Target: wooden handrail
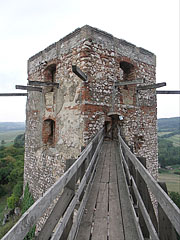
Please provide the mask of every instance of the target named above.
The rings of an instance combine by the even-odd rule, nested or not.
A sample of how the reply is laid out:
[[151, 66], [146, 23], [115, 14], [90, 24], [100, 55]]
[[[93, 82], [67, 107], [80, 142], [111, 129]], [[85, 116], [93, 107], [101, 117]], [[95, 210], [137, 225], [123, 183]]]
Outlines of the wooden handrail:
[[[16, 224], [11, 229], [2, 239], [3, 240], [22, 240], [37, 221], [45, 212], [52, 202], [63, 190], [72, 178], [77, 172], [87, 157], [90, 152], [91, 152], [93, 147], [93, 143], [98, 140], [101, 144], [102, 143], [103, 133], [104, 129], [101, 129], [93, 139], [82, 152], [80, 156], [79, 157], [69, 169], [60, 177], [58, 181], [51, 186], [44, 194], [44, 195], [37, 200], [22, 216]], [[75, 194], [76, 199], [82, 191], [83, 188], [82, 183], [81, 188], [78, 193]], [[74, 204], [72, 203], [76, 201], [72, 199], [69, 206]], [[95, 150], [95, 154], [93, 151], [93, 156], [98, 154]], [[96, 148], [99, 146], [98, 150], [101, 147], [97, 144]], [[94, 159], [93, 157], [91, 158]]]
[[171, 199], [159, 185], [155, 180], [150, 174], [147, 169], [143, 166], [136, 156], [132, 153], [130, 149], [119, 134], [118, 135], [120, 144], [121, 144], [124, 150], [126, 155], [131, 161], [135, 168], [139, 173], [149, 188], [150, 190], [154, 195], [156, 199], [161, 206], [171, 222], [178, 234], [180, 235], [180, 210], [176, 205]]

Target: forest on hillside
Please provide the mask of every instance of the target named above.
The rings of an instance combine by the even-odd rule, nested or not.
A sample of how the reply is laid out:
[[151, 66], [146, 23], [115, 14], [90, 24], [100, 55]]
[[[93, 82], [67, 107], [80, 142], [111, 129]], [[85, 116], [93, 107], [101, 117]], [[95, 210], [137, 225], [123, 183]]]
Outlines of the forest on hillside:
[[159, 158], [159, 162], [161, 167], [163, 168], [167, 166], [174, 165], [180, 165], [180, 117], [176, 117], [174, 118], [167, 118], [159, 119], [158, 122], [158, 140]]

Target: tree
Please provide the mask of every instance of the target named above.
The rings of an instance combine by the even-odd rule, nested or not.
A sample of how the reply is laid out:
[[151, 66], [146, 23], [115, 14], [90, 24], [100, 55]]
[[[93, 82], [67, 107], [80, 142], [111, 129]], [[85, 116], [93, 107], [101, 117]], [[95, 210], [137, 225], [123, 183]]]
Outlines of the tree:
[[6, 143], [5, 140], [2, 140], [1, 143], [3, 145]]

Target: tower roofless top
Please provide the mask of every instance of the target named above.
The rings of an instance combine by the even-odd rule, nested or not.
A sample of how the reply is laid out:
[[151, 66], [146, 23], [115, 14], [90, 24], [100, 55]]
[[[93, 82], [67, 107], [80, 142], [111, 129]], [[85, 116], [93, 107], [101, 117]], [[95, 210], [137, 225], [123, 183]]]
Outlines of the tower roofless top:
[[71, 42], [74, 38], [77, 41], [83, 41], [87, 39], [96, 39], [96, 41], [105, 42], [106, 42], [107, 45], [111, 45], [111, 47], [118, 48], [122, 48], [123, 56], [126, 51], [131, 52], [131, 54], [132, 58], [140, 61], [148, 63], [154, 65], [156, 65], [155, 54], [143, 48], [137, 46], [125, 40], [116, 38], [113, 35], [101, 30], [97, 28], [92, 27], [88, 25], [76, 29], [71, 33], [67, 35], [58, 41], [49, 46], [42, 51], [41, 51], [30, 58], [29, 61], [30, 62], [41, 56], [42, 56], [51, 50], [51, 49], [56, 48], [57, 50], [63, 48], [63, 44], [69, 44], [69, 47], [71, 47]]

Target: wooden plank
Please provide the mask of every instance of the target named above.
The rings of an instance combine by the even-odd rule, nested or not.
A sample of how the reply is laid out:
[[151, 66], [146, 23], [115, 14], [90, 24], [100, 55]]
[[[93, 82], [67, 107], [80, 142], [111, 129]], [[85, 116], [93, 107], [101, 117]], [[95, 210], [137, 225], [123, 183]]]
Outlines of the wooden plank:
[[94, 225], [91, 239], [94, 240], [107, 240], [108, 232], [108, 183], [100, 183], [99, 187], [100, 189], [98, 197], [99, 201], [97, 201], [97, 205], [95, 213], [94, 221]]
[[110, 172], [109, 176], [110, 174], [109, 182], [112, 183], [117, 184], [117, 180], [116, 165], [116, 161], [115, 163], [116, 159], [115, 154], [114, 144], [111, 142], [110, 146], [111, 148], [110, 161], [109, 165], [110, 163], [109, 170], [110, 168]]
[[84, 81], [86, 82], [88, 79], [86, 74], [80, 70], [81, 69], [76, 66], [76, 65], [72, 65], [72, 71], [80, 78]]
[[28, 96], [28, 93], [0, 93], [0, 97], [4, 97], [15, 96]]
[[137, 90], [143, 90], [154, 89], [166, 86], [166, 83], [164, 82], [161, 83], [153, 84], [141, 86], [137, 86]]
[[16, 85], [15, 88], [18, 89], [31, 91], [35, 91], [42, 92], [42, 88], [29, 86]]
[[119, 82], [115, 82], [115, 86], [120, 86], [131, 85], [140, 84], [144, 83], [144, 79], [135, 79], [137, 80], [125, 81]]
[[[138, 220], [135, 209], [134, 210], [132, 199], [130, 196], [129, 186], [128, 186], [126, 181], [125, 174], [122, 163], [122, 157], [121, 155], [122, 151], [120, 151], [120, 158], [118, 162], [117, 160], [117, 171], [119, 167], [119, 171], [118, 177], [119, 178], [119, 174], [121, 174], [121, 182], [122, 186], [124, 186], [121, 193], [119, 192], [120, 199], [123, 219], [123, 224], [124, 224], [126, 225], [125, 228], [124, 230], [125, 234], [125, 239], [130, 239], [134, 236], [132, 236], [129, 234], [128, 233], [128, 229], [131, 227], [127, 225], [126, 222], [130, 222], [128, 220], [128, 216], [124, 215], [126, 214], [125, 210], [127, 209], [122, 207], [125, 204], [128, 204], [128, 208], [127, 210], [128, 214], [130, 211], [131, 215], [129, 217], [132, 222], [132, 228], [134, 233], [135, 239], [144, 240], [138, 221]], [[118, 183], [118, 185], [119, 189], [121, 187]], [[124, 193], [126, 194], [124, 195], [121, 194]], [[121, 150], [121, 146], [120, 144], [120, 148]], [[124, 200], [124, 196], [126, 197], [125, 198]], [[118, 180], [118, 182], [119, 183], [119, 179]], [[121, 196], [123, 196], [122, 199]], [[121, 204], [123, 203], [124, 201], [124, 204]]]
[[51, 235], [52, 232], [58, 222], [60, 218], [63, 214], [70, 202], [73, 196], [73, 191], [67, 188], [66, 188], [63, 193], [60, 197], [54, 208], [51, 213], [44, 225], [41, 231], [37, 237], [36, 239], [39, 240], [48, 240]]
[[108, 152], [109, 150], [108, 148], [106, 155], [107, 155], [104, 162], [103, 170], [101, 180], [102, 183], [106, 183], [109, 182], [109, 176], [110, 178], [109, 171], [109, 166], [110, 156]]
[[89, 240], [90, 238], [91, 230], [94, 214], [96, 208], [97, 200], [99, 189], [99, 183], [101, 178], [103, 166], [104, 164], [104, 157], [106, 154], [107, 146], [106, 148], [106, 144], [104, 141], [102, 148], [101, 154], [99, 158], [99, 161], [97, 166], [93, 184], [92, 189], [89, 195], [87, 203], [85, 207], [85, 209], [81, 222], [78, 233], [76, 239], [79, 240]]
[[121, 212], [119, 199], [118, 192], [117, 182], [112, 182], [114, 183], [109, 183], [109, 240], [120, 240], [118, 239], [124, 240], [124, 235], [122, 217]]
[[130, 150], [123, 140], [119, 134], [119, 139], [123, 146], [129, 158], [139, 172], [141, 176], [144, 180], [156, 198], [158, 202], [164, 210], [164, 211], [170, 220], [174, 227], [180, 236], [180, 210], [174, 203], [170, 198], [164, 191], [150, 174], [147, 170], [140, 162], [137, 158]]
[[163, 90], [161, 91], [156, 91], [156, 94], [180, 94], [180, 90]]
[[132, 179], [132, 186], [136, 197], [138, 201], [139, 206], [141, 210], [141, 212], [143, 216], [147, 227], [151, 236], [151, 239], [155, 240], [159, 240], [159, 238], [155, 228], [154, 227], [154, 226], [148, 213], [146, 208], [140, 195], [135, 182], [133, 178]]
[[138, 233], [138, 231], [136, 227], [136, 223], [133, 217], [135, 213], [133, 212], [129, 196], [130, 194], [128, 190], [128, 187], [125, 178], [125, 173], [124, 173], [121, 160], [119, 158], [118, 150], [116, 149], [117, 154], [116, 158], [117, 166], [117, 171], [118, 185], [120, 204], [122, 213], [123, 221], [124, 233], [125, 239], [129, 239], [137, 240], [141, 239]]
[[59, 83], [53, 82], [49, 82], [35, 81], [30, 81], [29, 79], [28, 83], [29, 85], [38, 86], [44, 86], [55, 87], [59, 88]]

